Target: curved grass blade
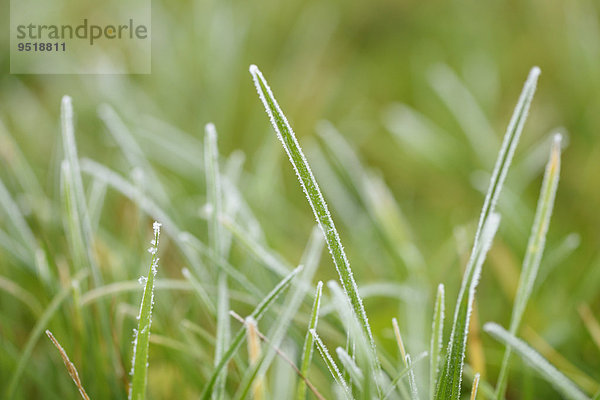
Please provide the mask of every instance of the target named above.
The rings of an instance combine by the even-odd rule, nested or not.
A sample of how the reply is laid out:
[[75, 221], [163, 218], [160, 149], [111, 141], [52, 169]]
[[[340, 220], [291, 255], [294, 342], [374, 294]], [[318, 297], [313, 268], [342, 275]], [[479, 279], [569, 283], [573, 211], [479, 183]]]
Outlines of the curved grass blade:
[[[525, 308], [531, 294], [544, 250], [546, 237], [552, 212], [559, 179], [560, 167], [561, 134], [556, 134], [546, 168], [535, 217], [523, 263], [519, 284], [515, 298], [509, 332], [515, 336], [520, 325]], [[505, 352], [496, 387], [496, 399], [500, 400], [504, 398], [506, 390], [511, 353], [511, 348], [507, 347]]]
[[[470, 311], [480, 271], [485, 255], [497, 228], [492, 226], [486, 229], [496, 219], [495, 208], [524, 125], [535, 90], [540, 71], [539, 67], [534, 67], [530, 72], [508, 126], [492, 175], [478, 224], [471, 254], [464, 274], [460, 292], [457, 300], [451, 334], [443, 370], [437, 383], [435, 400], [457, 399], [459, 398]], [[486, 238], [485, 231], [489, 229], [493, 227], [494, 234]]]
[[79, 376], [78, 372], [74, 364], [70, 360], [64, 349], [49, 330], [44, 331], [53, 343], [59, 352], [61, 356], [69, 374], [77, 387], [81, 396], [85, 400], [90, 400], [90, 399], [82, 385]]
[[257, 66], [251, 64], [250, 69], [257, 91], [280, 141], [281, 141], [293, 167], [318, 223], [322, 230], [342, 285], [352, 307], [353, 311], [369, 341], [376, 364], [376, 369], [379, 370], [375, 344], [364, 306], [339, 236], [327, 206], [309, 165], [291, 127], [276, 100], [268, 84]]
[[152, 310], [154, 303], [154, 281], [158, 265], [158, 249], [161, 223], [154, 222], [153, 226], [154, 236], [149, 251], [152, 255], [151, 262], [147, 278], [145, 280], [145, 287], [138, 317], [139, 321], [137, 330], [134, 330], [134, 344], [131, 375], [132, 379], [129, 394], [129, 400], [144, 400], [147, 383], [148, 354], [150, 331], [152, 319]]
[[[209, 221], [209, 244], [213, 254], [220, 258], [224, 258], [225, 250], [223, 246], [224, 241], [222, 229], [219, 219], [222, 213], [223, 203], [222, 199], [221, 182], [218, 160], [217, 133], [214, 125], [209, 123], [205, 126], [204, 157], [205, 165], [206, 187], [211, 211]], [[229, 306], [229, 301], [227, 277], [223, 271], [219, 271], [218, 276], [217, 330], [214, 360], [214, 366], [218, 365], [219, 361], [228, 345], [230, 339]], [[213, 399], [222, 399], [225, 391], [226, 375], [226, 370], [223, 370], [217, 381], [215, 391], [213, 395]]]
[[[307, 332], [304, 340], [300, 371], [303, 376], [307, 376], [308, 369], [312, 360], [314, 339], [311, 333], [311, 330], [316, 330], [318, 322], [320, 303], [322, 292], [323, 282], [319, 281], [317, 285], [310, 319]], [[300, 381], [298, 385], [296, 400], [304, 400], [306, 397], [306, 384], [304, 381]]]
[[[239, 348], [245, 337], [247, 331], [245, 327], [242, 327], [233, 338], [223, 356], [216, 367], [209, 381], [205, 387], [201, 396], [201, 400], [207, 400], [212, 394], [219, 375], [221, 371]], [[254, 320], [259, 321], [268, 308], [277, 298], [282, 291], [288, 287], [294, 277], [301, 271], [302, 267], [297, 267], [281, 281], [275, 287], [256, 307], [250, 315]]]
[[572, 400], [589, 400], [589, 397], [584, 394], [576, 385], [559, 371], [543, 357], [524, 342], [506, 330], [496, 323], [486, 323], [483, 328], [485, 332], [489, 333], [493, 337], [507, 346], [511, 347], [520, 357], [526, 361], [550, 384], [565, 397]]
[[454, 321], [445, 361], [437, 388], [435, 399], [440, 400], [453, 399], [459, 399], [462, 373], [472, 306], [481, 271], [482, 266], [492, 242], [500, 222], [500, 216], [494, 213], [490, 215], [482, 231], [480, 244], [475, 250], [475, 261], [465, 272], [455, 311]]

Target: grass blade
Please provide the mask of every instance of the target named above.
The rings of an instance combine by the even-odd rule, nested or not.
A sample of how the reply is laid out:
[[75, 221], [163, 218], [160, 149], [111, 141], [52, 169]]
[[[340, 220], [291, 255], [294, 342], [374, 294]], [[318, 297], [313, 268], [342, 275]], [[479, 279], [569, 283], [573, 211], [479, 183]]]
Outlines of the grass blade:
[[[218, 377], [221, 371], [239, 348], [245, 337], [246, 333], [246, 328], [242, 327], [231, 341], [229, 346], [213, 372], [213, 374], [205, 387], [201, 396], [201, 400], [206, 400], [211, 396]], [[254, 320], [259, 321], [268, 308], [277, 298], [282, 291], [288, 287], [294, 277], [299, 273], [302, 268], [298, 267], [292, 271], [282, 280], [272, 290], [256, 307], [250, 315]]]
[[411, 358], [409, 354], [407, 354], [404, 360], [405, 362], [406, 368], [410, 371], [408, 372], [409, 380], [409, 385], [411, 392], [411, 400], [418, 400], [419, 398], [415, 376], [414, 371], [412, 367], [412, 363]]
[[327, 348], [322, 341], [314, 329], [309, 331], [313, 338], [316, 346], [319, 352], [329, 371], [336, 382], [343, 390], [345, 397], [350, 400], [353, 399], [352, 394], [340, 371], [335, 362], [331, 356]]
[[480, 374], [478, 373], [476, 373], [473, 381], [471, 394], [470, 399], [471, 400], [476, 400], [477, 394], [480, 378]]
[[[471, 254], [464, 275], [455, 310], [452, 330], [445, 363], [438, 382], [435, 399], [458, 399], [460, 395], [460, 389], [470, 310], [480, 271], [485, 255], [497, 228], [499, 217], [495, 217], [495, 208], [523, 128], [534, 93], [540, 72], [539, 68], [534, 67], [530, 72], [508, 126], [492, 175], [478, 224]], [[484, 234], [487, 229], [488, 237]]]
[[[222, 199], [221, 182], [219, 168], [217, 141], [217, 133], [214, 125], [209, 123], [205, 128], [205, 138], [204, 145], [205, 155], [204, 159], [205, 163], [205, 167], [206, 185], [211, 213], [209, 219], [209, 244], [213, 254], [219, 258], [224, 258], [223, 236], [222, 227], [219, 221], [221, 216], [223, 203]], [[217, 330], [214, 360], [214, 366], [218, 365], [220, 359], [221, 359], [230, 339], [229, 306], [229, 299], [227, 279], [226, 275], [223, 271], [219, 271], [218, 278]], [[218, 378], [213, 396], [214, 399], [222, 399], [225, 391], [226, 375], [226, 369], [222, 373]]]
[[[519, 284], [515, 298], [509, 332], [515, 336], [520, 325], [525, 308], [531, 294], [544, 250], [546, 237], [552, 212], [559, 179], [560, 167], [561, 136], [556, 134], [545, 172], [536, 213], [523, 263]], [[511, 354], [511, 350], [508, 346], [505, 352], [496, 387], [496, 398], [499, 400], [503, 399], [506, 391]]]
[[445, 399], [459, 399], [464, 359], [470, 319], [475, 293], [481, 272], [481, 268], [499, 225], [500, 215], [493, 213], [487, 220], [481, 235], [480, 245], [474, 250], [475, 260], [465, 272], [455, 311], [454, 320], [445, 361], [437, 388], [435, 400]]
[[445, 305], [444, 301], [445, 293], [443, 283], [438, 286], [435, 304], [430, 347], [430, 398], [433, 398], [435, 390], [435, 384], [439, 370], [440, 358], [443, 342], [443, 330]]
[[53, 343], [58, 350], [61, 356], [69, 374], [77, 387], [81, 396], [85, 400], [90, 400], [90, 399], [82, 385], [80, 380], [79, 375], [75, 366], [70, 360], [64, 349], [49, 330], [44, 331]]
[[389, 388], [383, 397], [383, 400], [386, 400], [393, 392], [395, 388], [402, 378], [403, 378], [413, 371], [414, 366], [427, 356], [427, 352], [422, 352], [424, 353], [419, 354], [412, 363], [410, 367], [406, 368], [394, 378], [394, 380], [390, 383]]
[[64, 183], [71, 193], [69, 200], [74, 201], [71, 205], [70, 211], [76, 214], [73, 218], [80, 225], [76, 228], [80, 233], [83, 247], [82, 251], [86, 257], [86, 261], [89, 263], [95, 286], [102, 286], [102, 277], [94, 256], [92, 253], [93, 244], [93, 240], [90, 220], [86, 202], [75, 138], [73, 122], [73, 110], [70, 96], [64, 96], [61, 105], [61, 127], [65, 159], [63, 163]]
[[[312, 308], [311, 317], [308, 327], [303, 346], [302, 356], [300, 366], [300, 371], [303, 376], [307, 376], [308, 370], [312, 359], [314, 339], [311, 333], [311, 330], [316, 330], [318, 322], [320, 303], [322, 292], [323, 282], [319, 281], [316, 288], [315, 296]], [[306, 384], [304, 381], [300, 381], [298, 385], [296, 399], [299, 400], [304, 400], [306, 397]]]
[[250, 70], [259, 96], [269, 116], [274, 129], [284, 148], [296, 173], [317, 221], [323, 232], [343, 288], [351, 304], [355, 315], [369, 340], [374, 359], [377, 360], [375, 344], [366, 313], [348, 260], [345, 253], [339, 236], [327, 206], [308, 163], [292, 129], [261, 72], [255, 65], [251, 65]]
[[507, 346], [511, 347], [518, 355], [526, 361], [550, 384], [565, 397], [572, 400], [589, 400], [589, 398], [571, 381], [559, 371], [543, 357], [524, 342], [497, 324], [493, 323], [485, 323], [483, 329], [493, 337]]
[[344, 369], [349, 375], [351, 384], [355, 385], [361, 391], [363, 386], [364, 375], [353, 359], [346, 350], [340, 347], [336, 347], [336, 353]]
[[154, 303], [154, 279], [157, 272], [158, 262], [158, 249], [161, 224], [154, 222], [153, 226], [154, 236], [149, 251], [152, 255], [150, 267], [146, 280], [138, 317], [139, 321], [137, 330], [134, 330], [134, 344], [131, 375], [132, 379], [129, 394], [129, 400], [144, 400], [146, 389], [147, 384], [148, 354], [149, 341], [152, 318], [152, 310]]

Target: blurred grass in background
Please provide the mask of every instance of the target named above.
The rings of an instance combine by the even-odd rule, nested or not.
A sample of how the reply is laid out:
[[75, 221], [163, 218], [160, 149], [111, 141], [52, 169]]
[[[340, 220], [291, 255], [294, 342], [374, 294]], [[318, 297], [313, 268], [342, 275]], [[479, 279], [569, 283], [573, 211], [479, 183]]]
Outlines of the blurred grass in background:
[[[542, 69], [538, 91], [498, 211], [506, 214], [484, 270], [477, 300], [479, 323], [492, 320], [507, 325], [552, 131], [564, 132], [567, 138], [559, 189], [538, 284], [526, 313], [522, 335], [539, 350], [549, 345], [577, 367], [570, 372], [592, 391], [600, 380], [599, 352], [576, 310], [586, 302], [597, 317], [600, 310], [600, 139], [600, 6], [594, 1], [367, 1], [255, 1], [153, 1], [153, 62], [151, 75], [91, 76], [0, 75], [0, 131], [1, 179], [21, 209], [48, 257], [51, 270], [64, 284], [70, 258], [61, 216], [59, 175], [62, 156], [59, 123], [59, 99], [66, 93], [74, 98], [78, 152], [135, 180], [135, 172], [98, 116], [98, 106], [106, 102], [116, 110], [156, 168], [168, 198], [163, 200], [150, 181], [144, 191], [156, 197], [179, 226], [205, 240], [207, 227], [202, 208], [207, 198], [201, 162], [203, 124], [214, 122], [219, 133], [219, 149], [223, 159], [241, 150], [245, 156], [240, 188], [264, 232], [266, 243], [293, 264], [299, 260], [314, 221], [261, 107], [248, 74], [248, 65], [255, 62], [265, 73], [324, 187], [359, 283], [408, 280], [407, 269], [371, 222], [372, 218], [341, 159], [351, 153], [333, 153], [327, 140], [338, 140], [327, 119], [368, 166], [386, 182], [413, 233], [409, 235], [425, 257], [424, 293], [430, 308], [438, 282], [447, 283], [449, 304], [454, 302], [489, 172], [527, 71], [535, 64]], [[202, 389], [204, 381], [196, 375], [198, 359], [175, 350], [167, 338], [181, 336], [178, 327], [184, 318], [214, 330], [192, 295], [158, 291], [153, 330], [169, 344], [150, 348], [149, 392], [152, 398], [186, 398]], [[96, 246], [105, 283], [137, 279], [148, 261], [143, 254], [149, 235], [149, 222], [133, 203], [109, 189], [104, 200]], [[40, 341], [21, 381], [17, 398], [62, 398], [76, 395], [49, 343]], [[8, 380], [37, 318], [12, 297], [0, 291], [0, 381]], [[77, 366], [92, 399], [114, 396], [102, 378], [123, 385], [107, 360], [97, 360], [90, 369], [86, 348], [72, 334], [71, 308], [67, 305], [50, 323]], [[366, 308], [380, 346], [394, 348], [390, 319], [398, 313], [405, 325], [414, 319], [400, 301], [367, 298]], [[137, 292], [111, 297], [106, 303], [116, 326], [124, 326], [115, 339], [127, 370], [130, 351], [131, 314], [139, 300]], [[31, 291], [44, 306], [56, 294], [2, 250], [0, 254], [0, 274]], [[550, 398], [555, 395], [519, 363], [508, 391], [513, 398]], [[24, 189], [13, 168], [20, 168], [9, 135], [25, 156], [41, 186]], [[483, 375], [494, 383], [503, 349], [483, 334], [486, 368]], [[184, 261], [167, 238], [161, 276], [180, 279]], [[239, 245], [232, 255], [232, 264], [251, 271], [252, 261]], [[336, 278], [328, 257], [324, 257], [316, 278], [327, 280]], [[9, 71], [8, 36], [1, 38], [0, 69]], [[183, 144], [179, 158], [169, 152], [168, 144]], [[570, 371], [557, 356], [546, 350], [546, 357]], [[269, 277], [259, 288], [269, 288], [277, 281]], [[336, 191], [345, 195], [346, 202], [332, 200]], [[0, 228], [8, 230], [7, 216], [1, 215]]]

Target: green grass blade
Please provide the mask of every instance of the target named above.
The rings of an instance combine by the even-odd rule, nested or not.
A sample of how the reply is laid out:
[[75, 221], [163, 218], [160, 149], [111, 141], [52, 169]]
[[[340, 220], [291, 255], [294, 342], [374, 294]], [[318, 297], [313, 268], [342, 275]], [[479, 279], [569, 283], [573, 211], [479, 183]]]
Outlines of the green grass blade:
[[[205, 387], [201, 396], [201, 400], [207, 400], [212, 394], [219, 375], [221, 371], [239, 348], [243, 341], [247, 331], [245, 327], [242, 327], [233, 338], [218, 364], [215, 368], [209, 381]], [[299, 272], [303, 268], [299, 267], [292, 271], [282, 280], [274, 288], [256, 307], [250, 315], [252, 318], [258, 322], [268, 308], [277, 298], [282, 291], [288, 287], [292, 280]]]
[[489, 215], [493, 213], [503, 186], [509, 168], [512, 162], [513, 156], [521, 135], [536, 88], [538, 78], [541, 72], [538, 67], [533, 67], [525, 83], [519, 99], [512, 116], [505, 134], [500, 152], [499, 152], [479, 220], [473, 249], [475, 249], [479, 239], [483, 226]]
[[320, 354], [328, 369], [335, 381], [342, 389], [346, 399], [353, 399], [352, 394], [340, 371], [324, 343], [322, 341], [314, 329], [309, 331], [313, 338], [314, 342]]
[[158, 263], [158, 249], [161, 225], [157, 222], [153, 223], [154, 236], [149, 251], [152, 255], [151, 262], [147, 278], [145, 280], [145, 286], [138, 316], [139, 321], [137, 330], [134, 330], [134, 343], [131, 373], [132, 377], [128, 400], [142, 400], [145, 398], [147, 382], [148, 356], [149, 341], [152, 318], [152, 311], [154, 303], [154, 282], [157, 271]]
[[435, 390], [435, 384], [438, 375], [440, 363], [440, 358], [443, 342], [443, 330], [445, 305], [444, 301], [445, 293], [443, 283], [438, 286], [434, 310], [434, 315], [432, 327], [432, 333], [430, 347], [430, 398], [433, 398]]
[[[531, 294], [544, 250], [546, 237], [552, 212], [559, 179], [560, 167], [561, 136], [556, 134], [546, 168], [535, 217], [523, 263], [519, 284], [515, 298], [509, 332], [515, 336], [520, 325], [525, 308]], [[496, 398], [499, 400], [503, 399], [506, 391], [511, 353], [511, 348], [507, 347], [503, 360], [496, 388]]]
[[50, 320], [61, 305], [63, 301], [67, 298], [72, 291], [73, 285], [78, 285], [81, 280], [85, 278], [88, 274], [88, 270], [83, 270], [74, 277], [69, 284], [63, 287], [55, 296], [35, 324], [30, 333], [17, 365], [9, 382], [6, 397], [9, 400], [13, 398], [17, 386], [23, 373], [28, 361], [39, 338], [47, 326]]
[[[222, 227], [219, 220], [223, 210], [223, 205], [217, 141], [217, 133], [214, 124], [207, 124], [205, 128], [204, 155], [207, 195], [211, 212], [209, 218], [209, 243], [212, 253], [219, 258], [224, 258], [223, 236]], [[217, 328], [214, 361], [214, 366], [218, 365], [219, 361], [228, 345], [230, 338], [229, 299], [227, 277], [223, 271], [219, 271], [218, 278]], [[224, 395], [226, 379], [226, 369], [224, 369], [216, 382], [213, 399], [222, 399]]]
[[409, 385], [411, 392], [411, 400], [418, 400], [419, 398], [415, 376], [414, 371], [412, 367], [412, 363], [411, 358], [409, 354], [407, 354], [405, 358], [406, 367], [409, 371], [408, 375], [409, 377]]
[[284, 148], [296, 173], [317, 221], [325, 236], [327, 244], [343, 288], [352, 306], [355, 316], [359, 321], [367, 336], [375, 359], [377, 359], [374, 339], [362, 301], [347, 258], [337, 231], [327, 206], [312, 172], [293, 131], [262, 74], [256, 66], [252, 65], [250, 69], [258, 94], [269, 116], [274, 129]]
[[482, 231], [480, 245], [474, 251], [475, 261], [466, 271], [459, 294], [450, 338], [446, 357], [437, 387], [435, 400], [459, 399], [465, 353], [472, 306], [483, 263], [490, 247], [500, 222], [500, 216], [494, 213], [490, 215]]
[[422, 352], [424, 353], [419, 354], [411, 364], [410, 367], [405, 368], [403, 371], [398, 374], [390, 384], [388, 389], [382, 399], [385, 400], [390, 396], [391, 396], [399, 382], [403, 378], [413, 371], [414, 367], [422, 360], [427, 356], [427, 352]]
[[80, 166], [77, 152], [73, 122], [73, 110], [70, 96], [64, 96], [61, 105], [61, 126], [63, 145], [63, 149], [65, 156], [65, 164], [69, 167], [65, 169], [65, 177], [66, 183], [72, 192], [71, 198], [74, 202], [71, 207], [70, 211], [77, 214], [75, 219], [80, 225], [79, 229], [81, 233], [86, 259], [90, 266], [92, 277], [96, 286], [102, 286], [102, 277], [94, 256], [92, 252], [93, 246], [93, 240], [90, 219], [85, 198]]
[[507, 346], [511, 347], [519, 356], [530, 364], [543, 378], [566, 398], [573, 400], [589, 400], [589, 397], [584, 394], [576, 385], [559, 371], [543, 357], [524, 342], [497, 324], [493, 323], [486, 323], [483, 328], [485, 332], [489, 333], [493, 337]]
[[[318, 322], [320, 303], [322, 292], [323, 282], [319, 281], [317, 285], [309, 323], [303, 346], [302, 356], [300, 364], [300, 370], [303, 376], [307, 376], [308, 370], [312, 359], [314, 340], [310, 330], [316, 330]], [[296, 399], [299, 400], [305, 400], [307, 391], [306, 384], [303, 380], [300, 380], [298, 385]]]
[[[444, 366], [437, 384], [435, 400], [458, 399], [460, 395], [460, 388], [468, 328], [469, 315], [481, 267], [496, 230], [499, 217], [495, 217], [495, 208], [523, 128], [534, 93], [540, 72], [539, 68], [534, 67], [530, 72], [508, 126], [494, 169], [479, 220], [472, 250], [464, 275], [456, 305], [452, 329]], [[487, 229], [488, 238], [484, 233]]]

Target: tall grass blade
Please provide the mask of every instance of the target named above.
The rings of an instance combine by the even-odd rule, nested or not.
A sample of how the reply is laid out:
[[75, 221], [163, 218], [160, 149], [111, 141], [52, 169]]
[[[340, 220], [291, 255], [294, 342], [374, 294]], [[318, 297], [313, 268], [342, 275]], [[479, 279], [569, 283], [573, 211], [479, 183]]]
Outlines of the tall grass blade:
[[291, 127], [276, 100], [268, 84], [259, 69], [255, 65], [251, 65], [250, 70], [259, 96], [269, 116], [274, 129], [284, 148], [296, 173], [317, 221], [325, 236], [327, 244], [343, 288], [352, 306], [355, 316], [359, 321], [369, 341], [374, 358], [377, 359], [374, 339], [362, 301], [347, 258], [337, 231], [327, 206], [302, 150]]
[[[300, 370], [303, 376], [307, 376], [308, 371], [312, 358], [313, 352], [314, 338], [310, 332], [317, 329], [319, 314], [320, 303], [322, 292], [323, 282], [319, 281], [317, 285], [309, 323], [303, 346], [302, 356], [300, 364]], [[296, 399], [299, 400], [305, 400], [306, 396], [306, 384], [304, 381], [300, 381], [298, 385]]]
[[460, 398], [460, 388], [471, 312], [476, 290], [481, 272], [481, 269], [500, 222], [500, 216], [494, 213], [490, 215], [482, 231], [480, 244], [474, 251], [475, 258], [474, 262], [466, 271], [459, 294], [455, 311], [453, 325], [445, 361], [438, 383], [435, 400], [450, 399], [454, 400]]
[[493, 323], [486, 323], [483, 328], [485, 332], [489, 333], [493, 337], [507, 346], [510, 346], [520, 357], [526, 361], [551, 385], [565, 397], [572, 400], [589, 400], [589, 397], [584, 394], [576, 385], [559, 371], [543, 357], [524, 342], [497, 324]]
[[[514, 302], [509, 332], [515, 336], [520, 325], [525, 308], [531, 294], [544, 250], [546, 237], [552, 212], [559, 179], [560, 167], [561, 136], [556, 134], [546, 168], [535, 217], [523, 263], [520, 279]], [[511, 348], [507, 347], [504, 356], [498, 379], [496, 390], [496, 398], [499, 400], [503, 399], [506, 391], [511, 353]]]
[[[211, 212], [209, 218], [209, 244], [213, 254], [219, 258], [224, 258], [224, 239], [221, 225], [219, 220], [223, 210], [223, 205], [217, 141], [217, 133], [214, 125], [209, 123], [205, 126], [204, 157], [207, 194]], [[218, 279], [217, 329], [214, 365], [218, 365], [219, 361], [228, 345], [230, 338], [229, 305], [229, 299], [227, 277], [223, 271], [219, 271]], [[226, 379], [226, 370], [223, 370], [216, 383], [213, 399], [222, 399], [224, 394]]]
[[90, 400], [90, 399], [82, 385], [78, 372], [74, 364], [70, 360], [64, 349], [49, 330], [44, 331], [53, 343], [59, 352], [62, 358], [66, 368], [73, 381], [77, 387], [81, 396], [85, 400]]
[[[219, 375], [223, 369], [239, 348], [245, 337], [246, 333], [245, 327], [242, 327], [232, 339], [227, 349], [223, 354], [223, 356], [215, 368], [209, 381], [202, 392], [201, 399], [206, 400], [211, 396]], [[281, 292], [287, 288], [295, 276], [303, 269], [299, 267], [292, 271], [274, 287], [272, 291], [259, 303], [250, 315], [254, 320], [259, 321], [265, 312], [269, 307], [277, 298]]]
[[138, 316], [139, 321], [137, 330], [134, 330], [134, 342], [131, 374], [132, 378], [129, 394], [129, 400], [142, 400], [145, 398], [147, 382], [148, 354], [150, 331], [152, 320], [152, 311], [154, 303], [154, 282], [157, 271], [158, 263], [158, 249], [161, 223], [154, 222], [153, 226], [154, 236], [149, 251], [152, 255], [151, 262], [148, 274], [145, 280], [145, 286]]
[[70, 96], [64, 96], [61, 105], [61, 120], [63, 147], [66, 168], [63, 166], [65, 183], [73, 193], [70, 198], [74, 203], [71, 207], [70, 211], [78, 214], [74, 218], [80, 225], [78, 230], [80, 231], [83, 243], [83, 251], [90, 266], [92, 276], [95, 286], [102, 286], [102, 277], [93, 254], [93, 240], [90, 219], [85, 198], [80, 166], [77, 152], [73, 122], [73, 110]]
[[504, 182], [510, 166], [523, 129], [536, 88], [538, 78], [541, 72], [538, 67], [533, 67], [525, 83], [519, 99], [512, 116], [503, 140], [502, 146], [498, 156], [490, 182], [478, 224], [475, 240], [473, 247], [475, 249], [485, 222], [490, 214], [494, 213], [498, 199], [503, 187]]
[[309, 331], [313, 337], [316, 346], [330, 373], [336, 382], [342, 389], [346, 399], [348, 400], [352, 400], [353, 396], [350, 389], [344, 379], [338, 367], [332, 357], [327, 348], [322, 341], [314, 329]]
[[508, 126], [492, 175], [478, 224], [471, 254], [464, 275], [455, 310], [453, 324], [445, 363], [437, 385], [435, 400], [455, 399], [459, 398], [469, 319], [472, 303], [481, 267], [498, 225], [500, 217], [495, 214], [495, 208], [523, 128], [534, 93], [540, 72], [539, 68], [534, 67], [530, 72]]
[[432, 327], [432, 333], [430, 347], [430, 398], [433, 398], [435, 390], [435, 384], [438, 375], [440, 363], [440, 358], [443, 342], [443, 332], [445, 303], [445, 292], [443, 284], [439, 284], [436, 297]]

